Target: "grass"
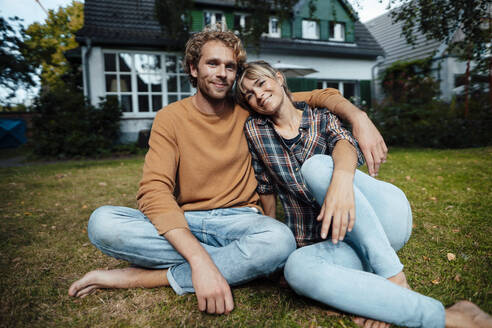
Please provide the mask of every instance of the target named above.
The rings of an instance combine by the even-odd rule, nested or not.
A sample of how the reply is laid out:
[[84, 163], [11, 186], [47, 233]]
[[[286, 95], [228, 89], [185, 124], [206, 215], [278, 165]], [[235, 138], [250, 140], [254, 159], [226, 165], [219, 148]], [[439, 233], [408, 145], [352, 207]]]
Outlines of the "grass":
[[[89, 243], [87, 236], [86, 226], [89, 215], [96, 207], [107, 204], [135, 207], [135, 196], [143, 162], [143, 156], [112, 160], [71, 161], [51, 164], [38, 164], [0, 169], [0, 309], [0, 327], [150, 327], [157, 326], [226, 327], [355, 327], [348, 316], [334, 313], [329, 308], [310, 300], [296, 296], [292, 291], [267, 280], [258, 280], [233, 290], [236, 307], [232, 314], [225, 316], [213, 316], [199, 312], [194, 295], [176, 296], [170, 288], [118, 290], [103, 290], [83, 299], [73, 299], [66, 294], [69, 284], [91, 269], [125, 267], [127, 264], [105, 256]], [[447, 306], [462, 298], [470, 300], [492, 313], [492, 178], [492, 147], [476, 149], [451, 150], [392, 149], [387, 162], [381, 169], [380, 179], [391, 182], [403, 189], [412, 204], [414, 216], [414, 229], [410, 241], [399, 254], [411, 286], [417, 291], [440, 300]], [[448, 260], [447, 253], [455, 254], [456, 260]]]

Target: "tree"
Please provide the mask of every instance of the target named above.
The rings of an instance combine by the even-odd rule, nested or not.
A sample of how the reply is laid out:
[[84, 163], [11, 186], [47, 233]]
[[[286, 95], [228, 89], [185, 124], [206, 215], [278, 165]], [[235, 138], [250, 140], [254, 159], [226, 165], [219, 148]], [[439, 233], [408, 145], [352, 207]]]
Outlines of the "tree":
[[[475, 60], [478, 69], [488, 67], [490, 105], [492, 105], [492, 59], [491, 55], [492, 51], [491, 41], [492, 31], [491, 5], [489, 0], [412, 0], [404, 3], [392, 12], [393, 22], [403, 22], [402, 32], [408, 42], [412, 44], [415, 42], [414, 27], [418, 28], [428, 39], [434, 39], [448, 44], [448, 52], [456, 55], [467, 63], [467, 70], [465, 80], [465, 105], [467, 109], [470, 74], [470, 61]], [[460, 33], [462, 37], [456, 38], [456, 33]]]
[[47, 18], [44, 23], [34, 23], [29, 26], [25, 32], [26, 37], [24, 42], [25, 46], [23, 53], [30, 63], [37, 67], [41, 67], [40, 77], [42, 90], [53, 88], [63, 87], [64, 82], [62, 78], [72, 69], [64, 55], [65, 51], [78, 47], [78, 43], [75, 40], [75, 32], [83, 26], [83, 3], [74, 0], [68, 7], [61, 7], [56, 11], [50, 10]]
[[[17, 16], [8, 20], [0, 16], [0, 87], [8, 91], [7, 99], [1, 101], [4, 102], [14, 96], [17, 89], [21, 87], [27, 87], [34, 86], [34, 82], [33, 78], [34, 70], [33, 66], [29, 63], [23, 55], [25, 47], [22, 37], [25, 32], [20, 20]], [[17, 34], [15, 31], [16, 29], [14, 24], [17, 24]]]

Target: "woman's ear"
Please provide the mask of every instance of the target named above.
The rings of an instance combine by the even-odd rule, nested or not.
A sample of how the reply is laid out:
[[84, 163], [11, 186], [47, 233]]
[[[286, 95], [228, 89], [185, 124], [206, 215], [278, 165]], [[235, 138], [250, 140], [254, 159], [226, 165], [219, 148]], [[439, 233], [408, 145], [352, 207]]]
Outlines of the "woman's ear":
[[278, 81], [281, 85], [284, 83], [284, 75], [282, 73], [278, 72], [276, 72], [276, 76]]

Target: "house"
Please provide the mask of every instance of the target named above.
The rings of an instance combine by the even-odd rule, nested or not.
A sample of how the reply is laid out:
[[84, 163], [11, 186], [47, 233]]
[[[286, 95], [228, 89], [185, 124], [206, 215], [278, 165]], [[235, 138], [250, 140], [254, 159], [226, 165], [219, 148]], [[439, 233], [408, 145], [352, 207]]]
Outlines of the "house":
[[[163, 35], [161, 27], [154, 15], [154, 0], [85, 0], [84, 9], [85, 24], [77, 34], [76, 39], [82, 47], [82, 61], [84, 77], [84, 92], [93, 104], [98, 103], [101, 97], [117, 96], [124, 109], [121, 129], [123, 142], [135, 141], [140, 130], [150, 128], [156, 112], [167, 104], [192, 95], [194, 91], [180, 65], [184, 45]], [[316, 2], [317, 9], [313, 18], [309, 18], [309, 1], [302, 0], [295, 6], [291, 20], [280, 23], [278, 17], [270, 16], [269, 29], [262, 39], [258, 51], [248, 48], [248, 60], [264, 59], [285, 71], [290, 88], [295, 91], [329, 87], [338, 88], [345, 97], [370, 102], [371, 70], [376, 63], [376, 59], [383, 51], [345, 0], [320, 0]], [[191, 28], [193, 32], [199, 31], [207, 24], [220, 21], [231, 27], [247, 25], [249, 12], [236, 6], [235, 0], [196, 0], [191, 15], [192, 19]]]
[[[419, 31], [417, 26], [414, 27], [413, 34], [416, 38], [415, 45], [408, 44], [402, 33], [402, 22], [392, 23], [391, 11], [370, 20], [364, 24], [377, 41], [383, 48], [386, 55], [383, 59], [379, 61], [377, 68], [379, 75], [389, 66], [397, 61], [406, 61], [418, 59], [431, 58], [433, 70], [433, 77], [440, 83], [441, 99], [450, 101], [455, 93], [459, 91], [460, 77], [462, 77], [466, 70], [466, 63], [447, 53], [447, 44], [436, 40], [429, 40]], [[376, 100], [382, 100], [384, 97], [381, 87], [379, 83], [374, 83], [373, 88]], [[450, 42], [453, 42], [462, 36], [457, 30]]]

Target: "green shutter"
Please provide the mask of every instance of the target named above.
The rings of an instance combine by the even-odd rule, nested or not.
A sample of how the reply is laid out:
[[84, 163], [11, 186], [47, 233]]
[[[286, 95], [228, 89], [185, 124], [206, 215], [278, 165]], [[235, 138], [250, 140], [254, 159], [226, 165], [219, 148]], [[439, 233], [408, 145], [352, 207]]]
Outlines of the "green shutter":
[[191, 27], [191, 31], [195, 32], [197, 31], [201, 31], [203, 28], [203, 11], [201, 10], [192, 10], [191, 13], [191, 20], [192, 18]]
[[293, 26], [293, 37], [296, 38], [302, 38], [302, 19], [301, 17], [297, 17], [294, 19]]
[[315, 90], [317, 87], [317, 79], [297, 78], [287, 78], [287, 83], [290, 91], [294, 92], [307, 91]]
[[230, 12], [224, 14], [225, 16], [227, 27], [230, 31], [231, 30], [234, 28], [234, 15]]
[[372, 98], [371, 95], [371, 80], [361, 80], [360, 83], [360, 92], [361, 102], [365, 103], [365, 105], [370, 107], [371, 105]]
[[346, 22], [345, 25], [345, 41], [348, 42], [354, 42], [354, 23], [352, 22]]
[[320, 39], [323, 40], [328, 40], [329, 38], [329, 25], [327, 20], [321, 20], [320, 23]]
[[281, 37], [284, 38], [291, 38], [292, 36], [292, 21], [288, 19], [286, 19], [282, 22], [281, 27]]

